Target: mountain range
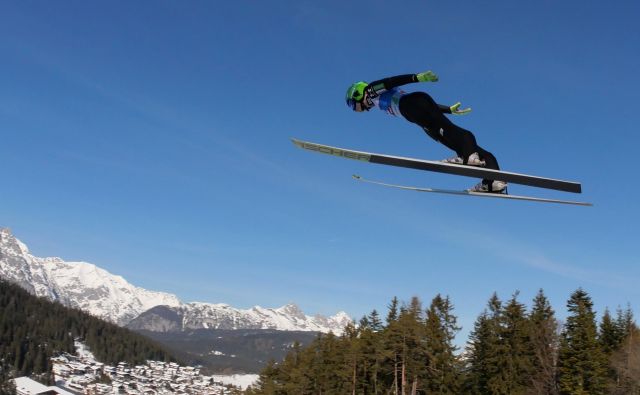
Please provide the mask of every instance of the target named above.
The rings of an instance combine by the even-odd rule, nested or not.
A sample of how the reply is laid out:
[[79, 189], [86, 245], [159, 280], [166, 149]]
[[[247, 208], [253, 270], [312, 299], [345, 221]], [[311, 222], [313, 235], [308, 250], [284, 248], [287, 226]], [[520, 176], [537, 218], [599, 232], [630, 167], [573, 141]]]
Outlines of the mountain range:
[[294, 303], [278, 308], [265, 308], [258, 306], [248, 309], [238, 309], [228, 305], [198, 302], [184, 303], [174, 294], [148, 290], [132, 285], [123, 278], [87, 262], [68, 262], [56, 257], [37, 257], [32, 255], [26, 245], [15, 237], [8, 228], [1, 228], [0, 233], [0, 277], [18, 285], [35, 295], [44, 297], [70, 307], [78, 308], [95, 316], [131, 329], [159, 332], [177, 332], [204, 329], [227, 330], [264, 329], [269, 330], [331, 332], [339, 334], [352, 319], [345, 313], [340, 312], [330, 317], [305, 315]]

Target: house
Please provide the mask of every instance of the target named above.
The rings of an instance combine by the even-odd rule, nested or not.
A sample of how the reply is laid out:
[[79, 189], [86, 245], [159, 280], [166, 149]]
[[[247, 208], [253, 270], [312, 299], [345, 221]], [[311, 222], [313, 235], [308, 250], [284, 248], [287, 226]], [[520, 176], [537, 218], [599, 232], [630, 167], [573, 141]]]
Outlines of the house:
[[58, 387], [52, 386], [46, 386], [27, 377], [21, 377], [13, 380], [16, 388], [16, 394], [21, 395], [74, 395], [73, 394]]

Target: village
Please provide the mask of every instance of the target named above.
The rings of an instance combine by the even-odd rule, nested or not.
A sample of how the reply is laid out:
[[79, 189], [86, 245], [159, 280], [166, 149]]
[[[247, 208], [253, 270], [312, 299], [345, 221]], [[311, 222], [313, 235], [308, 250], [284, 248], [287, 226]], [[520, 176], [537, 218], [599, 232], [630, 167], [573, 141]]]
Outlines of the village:
[[63, 354], [52, 359], [54, 373], [57, 385], [77, 393], [90, 394], [129, 394], [133, 395], [168, 394], [181, 394], [216, 395], [238, 393], [240, 388], [216, 380], [213, 376], [201, 375], [199, 367], [185, 367], [173, 362], [169, 363], [154, 361], [149, 361], [144, 365], [130, 366], [123, 361], [116, 366], [105, 365], [85, 355], [75, 356], [68, 354]]

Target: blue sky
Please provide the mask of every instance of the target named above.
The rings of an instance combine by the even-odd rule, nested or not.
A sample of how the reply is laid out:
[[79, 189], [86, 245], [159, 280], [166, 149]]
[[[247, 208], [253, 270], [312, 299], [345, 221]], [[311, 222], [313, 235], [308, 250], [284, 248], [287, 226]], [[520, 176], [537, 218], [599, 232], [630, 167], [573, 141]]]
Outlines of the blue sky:
[[[417, 294], [426, 304], [438, 293], [450, 295], [466, 334], [494, 291], [505, 300], [516, 290], [527, 304], [542, 287], [562, 318], [569, 294], [581, 286], [590, 293], [598, 311], [628, 304], [639, 309], [638, 154], [640, 39], [638, 2], [537, 1], [523, 4], [510, 1], [406, 2], [297, 0], [265, 2], [48, 2], [36, 1], [4, 2], [0, 7], [0, 105], [2, 177], [0, 192], [0, 226], [8, 227], [38, 255], [93, 262], [141, 287], [175, 293], [184, 301], [225, 302], [244, 309], [257, 304], [273, 308], [294, 300], [307, 314], [332, 314], [341, 309], [358, 318], [375, 308], [382, 311], [394, 295], [405, 301]], [[351, 82], [432, 69], [439, 74], [439, 83], [409, 85], [406, 90], [427, 90], [440, 104], [461, 101], [474, 111], [453, 121], [474, 132], [480, 144], [495, 154], [505, 170], [583, 182], [583, 196], [512, 185], [510, 193], [591, 201], [596, 206], [589, 208], [421, 194], [353, 182], [350, 174], [405, 185], [460, 189], [474, 185], [474, 179], [366, 164], [305, 152], [290, 144], [291, 137], [361, 150], [429, 159], [449, 158], [450, 152], [427, 137], [417, 126], [377, 111], [356, 115], [344, 105], [344, 92]]]

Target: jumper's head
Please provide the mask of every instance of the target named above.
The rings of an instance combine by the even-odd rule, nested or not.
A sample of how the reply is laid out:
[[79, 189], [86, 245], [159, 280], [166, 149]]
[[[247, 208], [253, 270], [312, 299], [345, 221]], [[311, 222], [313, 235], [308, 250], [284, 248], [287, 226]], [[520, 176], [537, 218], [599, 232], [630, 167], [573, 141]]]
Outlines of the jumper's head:
[[365, 89], [368, 85], [365, 81], [360, 81], [351, 85], [348, 89], [346, 93], [346, 103], [352, 110], [360, 112], [363, 111], [368, 111], [372, 107], [373, 103], [369, 103], [365, 98]]

